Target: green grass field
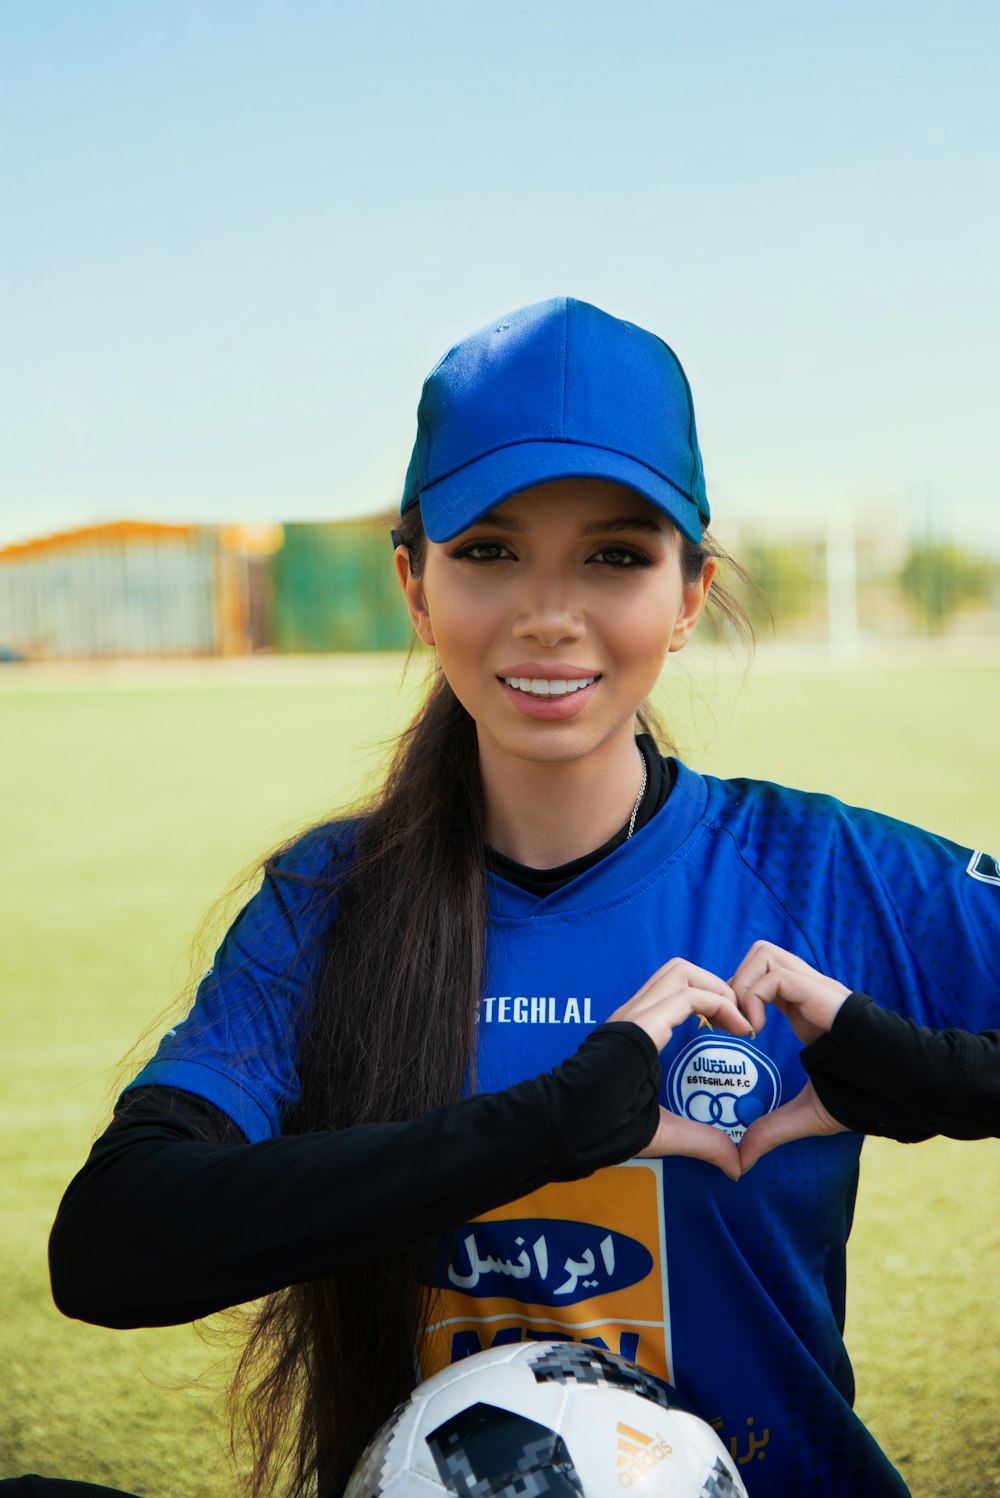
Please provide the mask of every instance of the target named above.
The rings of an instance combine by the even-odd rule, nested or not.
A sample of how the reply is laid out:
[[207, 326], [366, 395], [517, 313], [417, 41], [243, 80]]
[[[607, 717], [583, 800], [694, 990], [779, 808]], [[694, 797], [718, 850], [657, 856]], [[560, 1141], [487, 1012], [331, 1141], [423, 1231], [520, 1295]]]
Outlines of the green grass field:
[[[219, 928], [203, 918], [245, 868], [291, 832], [342, 803], [379, 769], [381, 745], [413, 707], [419, 673], [403, 683], [398, 662], [375, 658], [78, 674], [49, 669], [0, 668], [2, 950], [0, 1282], [3, 1286], [0, 1478], [30, 1470], [112, 1484], [152, 1498], [211, 1498], [236, 1492], [218, 1403], [226, 1368], [191, 1328], [117, 1333], [67, 1322], [50, 1305], [45, 1264], [45, 1240], [60, 1194], [107, 1116], [124, 1056], [155, 1017], [183, 1009], [182, 994]], [[920, 1498], [1000, 1492], [1000, 1302], [1000, 1144], [939, 1141], [907, 1148], [875, 1140], [866, 1146], [849, 1287], [848, 1340], [857, 1371], [859, 1409]], [[684, 757], [701, 769], [756, 775], [835, 794], [926, 825], [968, 845], [1000, 851], [1000, 657], [917, 654], [842, 670], [781, 664], [765, 652], [748, 674], [692, 651], [684, 670], [667, 679], [661, 705]]]

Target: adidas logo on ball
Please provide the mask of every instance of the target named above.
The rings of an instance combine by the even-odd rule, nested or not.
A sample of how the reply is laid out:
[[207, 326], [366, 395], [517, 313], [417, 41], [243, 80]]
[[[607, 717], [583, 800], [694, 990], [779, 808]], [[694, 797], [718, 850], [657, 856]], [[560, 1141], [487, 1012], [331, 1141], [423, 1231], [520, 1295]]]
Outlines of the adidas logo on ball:
[[619, 1475], [618, 1480], [621, 1486], [627, 1488], [638, 1482], [660, 1462], [673, 1452], [671, 1445], [664, 1440], [649, 1436], [626, 1424], [618, 1422], [616, 1428], [618, 1438], [617, 1442]]

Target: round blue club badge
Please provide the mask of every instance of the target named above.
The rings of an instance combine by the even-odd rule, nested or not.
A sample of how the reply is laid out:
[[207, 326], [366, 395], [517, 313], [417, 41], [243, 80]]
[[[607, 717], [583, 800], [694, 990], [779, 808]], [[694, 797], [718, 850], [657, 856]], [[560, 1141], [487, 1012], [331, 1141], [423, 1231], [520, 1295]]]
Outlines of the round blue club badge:
[[667, 1091], [670, 1106], [674, 1112], [698, 1122], [712, 1125], [726, 1132], [737, 1145], [751, 1123], [781, 1103], [781, 1076], [768, 1058], [744, 1040], [714, 1031], [696, 1037], [681, 1050], [668, 1070]]

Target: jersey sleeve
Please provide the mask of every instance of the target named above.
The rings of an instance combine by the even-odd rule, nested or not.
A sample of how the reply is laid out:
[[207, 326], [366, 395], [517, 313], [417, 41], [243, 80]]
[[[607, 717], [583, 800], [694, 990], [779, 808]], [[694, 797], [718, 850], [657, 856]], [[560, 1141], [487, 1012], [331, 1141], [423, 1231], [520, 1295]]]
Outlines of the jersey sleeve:
[[192, 1010], [163, 1037], [155, 1053], [126, 1089], [156, 1085], [180, 1089], [210, 1102], [232, 1120], [251, 1143], [267, 1139], [281, 1132], [282, 1119], [300, 1097], [296, 1056], [335, 909], [335, 876], [344, 856], [342, 826], [316, 829], [267, 866], [260, 886], [233, 922], [198, 988]]
[[854, 990], [877, 995], [882, 1004], [931, 1029], [989, 1030], [1000, 1026], [1000, 868], [994, 858], [903, 822], [826, 797], [744, 782], [736, 821], [741, 855], [772, 891], [799, 928], [818, 968]]

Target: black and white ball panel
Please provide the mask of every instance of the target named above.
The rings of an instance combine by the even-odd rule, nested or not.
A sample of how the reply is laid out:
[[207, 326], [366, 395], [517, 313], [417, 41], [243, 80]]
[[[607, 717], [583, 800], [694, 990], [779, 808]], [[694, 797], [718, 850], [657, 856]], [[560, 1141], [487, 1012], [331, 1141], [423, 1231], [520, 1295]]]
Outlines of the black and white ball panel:
[[555, 1342], [510, 1344], [481, 1353], [450, 1366], [419, 1386], [379, 1431], [350, 1479], [344, 1498], [578, 1498], [746, 1498], [746, 1491], [720, 1438], [669, 1384], [609, 1352], [580, 1343]]
[[398, 1406], [388, 1420], [384, 1422], [370, 1442], [352, 1474], [345, 1491], [345, 1498], [377, 1498], [384, 1490], [383, 1478], [387, 1467], [389, 1454], [397, 1429], [404, 1420], [411, 1408], [411, 1401], [406, 1401]]
[[561, 1435], [524, 1415], [484, 1403], [477, 1403], [446, 1420], [426, 1437], [444, 1487], [459, 1498], [582, 1498], [583, 1487]]
[[693, 1408], [675, 1388], [651, 1373], [606, 1350], [580, 1343], [555, 1342], [550, 1344], [539, 1344], [536, 1355], [528, 1360], [534, 1377], [538, 1383], [552, 1381], [564, 1384], [577, 1384], [620, 1389], [650, 1400], [665, 1409], [675, 1409], [694, 1414]]

